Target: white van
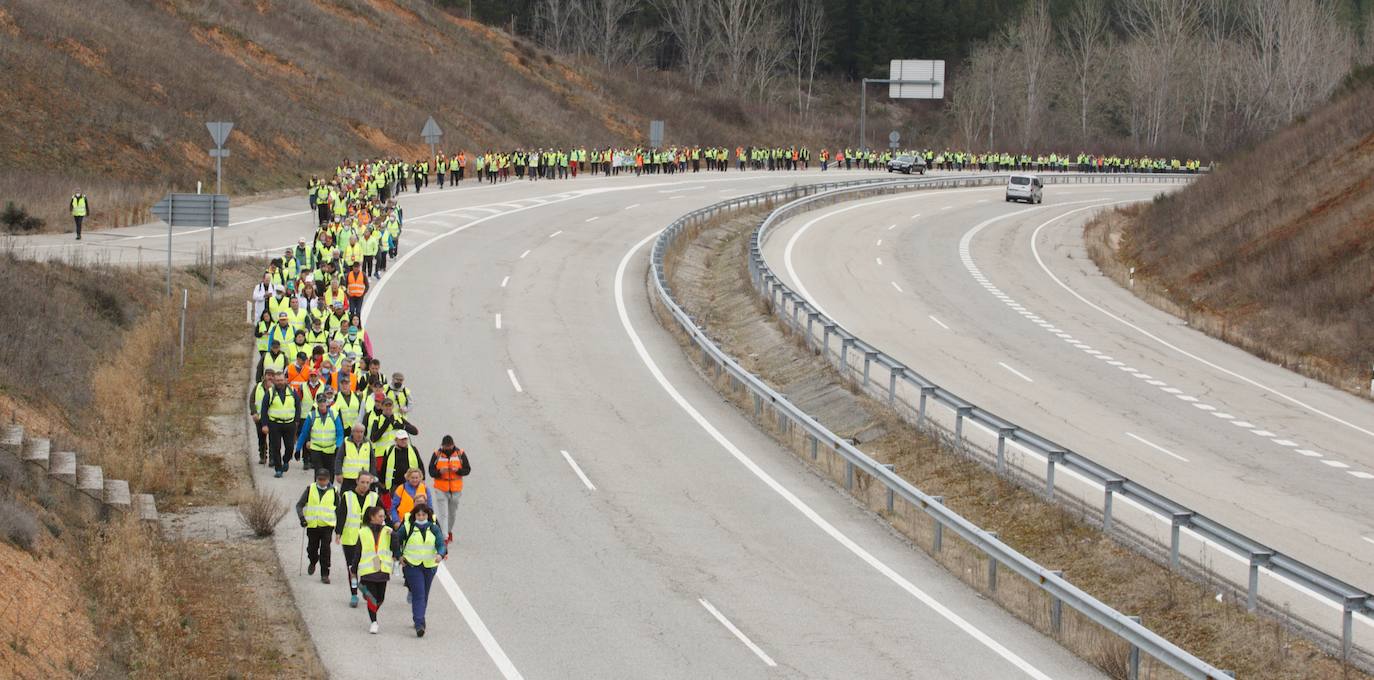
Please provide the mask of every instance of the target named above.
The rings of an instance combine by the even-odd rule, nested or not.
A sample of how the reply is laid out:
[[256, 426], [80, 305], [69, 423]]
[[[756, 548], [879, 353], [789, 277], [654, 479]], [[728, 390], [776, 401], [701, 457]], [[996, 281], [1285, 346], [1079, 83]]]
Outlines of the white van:
[[1037, 176], [1026, 174], [1014, 174], [1009, 177], [1005, 197], [1006, 202], [1019, 201], [1024, 201], [1034, 204], [1043, 202], [1043, 183]]

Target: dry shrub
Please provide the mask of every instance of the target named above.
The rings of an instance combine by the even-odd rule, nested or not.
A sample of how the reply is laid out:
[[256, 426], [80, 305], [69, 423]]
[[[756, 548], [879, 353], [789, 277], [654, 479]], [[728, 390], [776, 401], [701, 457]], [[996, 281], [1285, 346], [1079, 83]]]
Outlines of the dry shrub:
[[37, 520], [31, 510], [10, 499], [0, 497], [0, 533], [6, 541], [15, 546], [31, 553], [35, 551], [39, 535], [40, 528]]
[[175, 600], [165, 584], [177, 578], [188, 578], [186, 574], [173, 575], [165, 572], [160, 557], [164, 548], [145, 525], [130, 513], [114, 516], [109, 523], [91, 530], [89, 582], [97, 604], [97, 615], [102, 620], [112, 655], [129, 669], [131, 678], [185, 677], [185, 656], [177, 652], [183, 632]]
[[289, 511], [290, 507], [274, 493], [258, 489], [241, 501], [237, 507], [238, 516], [243, 525], [259, 537], [266, 537], [274, 534], [276, 527]]

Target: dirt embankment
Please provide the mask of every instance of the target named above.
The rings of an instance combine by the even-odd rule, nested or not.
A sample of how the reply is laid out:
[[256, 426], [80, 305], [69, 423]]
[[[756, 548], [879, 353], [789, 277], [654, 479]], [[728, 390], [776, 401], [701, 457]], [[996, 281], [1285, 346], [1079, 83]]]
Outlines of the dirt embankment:
[[1374, 106], [1374, 81], [1369, 81], [1323, 107], [1189, 187], [1145, 205], [1110, 213], [1087, 226], [1085, 236], [1092, 258], [1103, 271], [1125, 286], [1131, 266], [1135, 268], [1134, 292], [1156, 306], [1187, 320], [1192, 326], [1272, 362], [1353, 393], [1369, 396], [1374, 339]]
[[[1048, 502], [908, 424], [840, 378], [838, 373], [771, 316], [752, 288], [746, 266], [748, 237], [764, 214], [757, 211], [708, 224], [668, 255], [666, 266], [677, 298], [726, 352], [827, 427], [929, 493], [943, 495], [947, 505], [1039, 563], [1062, 571], [1069, 581], [1122, 612], [1141, 616], [1145, 625], [1216, 666], [1235, 670], [1238, 677], [1303, 678], [1370, 677], [1343, 666], [1279, 622], [1250, 615], [1234, 601], [1218, 602], [1216, 590], [1177, 575], [1104, 536], [1083, 517]], [[882, 487], [858, 474], [852, 494], [957, 577], [1111, 675], [1125, 678], [1125, 646], [1066, 609], [1061, 633], [1051, 633], [1048, 601], [1037, 588], [1005, 573], [994, 591], [988, 591], [986, 562], [978, 551], [945, 533], [941, 551], [932, 553], [933, 523], [921, 511], [898, 502], [890, 513]], [[812, 461], [810, 443], [798, 429], [782, 430], [768, 408], [756, 422], [805, 460]], [[729, 379], [703, 369], [702, 376], [752, 419], [755, 410], [747, 394]], [[845, 469], [843, 460], [820, 446], [813, 468], [844, 491]], [[1146, 661], [1141, 677], [1173, 677], [1162, 665]], [[688, 341], [660, 308], [659, 318], [687, 347]], [[701, 367], [699, 351], [687, 351], [688, 356]]]
[[[173, 284], [191, 290], [185, 364], [178, 361], [178, 318], [162, 295], [162, 276], [119, 269], [26, 262], [5, 255], [0, 280], [16, 305], [1, 306], [0, 417], [22, 425], [30, 436], [50, 437], [56, 450], [77, 450], [83, 463], [102, 465], [108, 478], [128, 479], [134, 490], [155, 494], [164, 522], [160, 532], [131, 516], [97, 521], [57, 501], [24, 465], [0, 467], [0, 582], [7, 583], [0, 676], [27, 678], [229, 678], [324, 677], [324, 672], [292, 601], [270, 541], [255, 538], [240, 526], [233, 509], [252, 483], [244, 468], [241, 390], [249, 359], [241, 300], [231, 296], [205, 297], [204, 271], [177, 272]], [[218, 283], [234, 291], [251, 287], [254, 269], [228, 266], [217, 272]]]

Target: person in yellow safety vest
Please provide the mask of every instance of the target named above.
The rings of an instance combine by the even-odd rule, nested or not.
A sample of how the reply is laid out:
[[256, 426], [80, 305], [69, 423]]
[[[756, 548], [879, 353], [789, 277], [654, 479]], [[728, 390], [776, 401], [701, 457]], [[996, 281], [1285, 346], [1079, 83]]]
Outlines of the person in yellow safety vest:
[[365, 436], [365, 426], [361, 420], [362, 408], [362, 398], [353, 388], [355, 380], [351, 368], [344, 365], [334, 377], [336, 384], [336, 396], [331, 406], [346, 430], [351, 432], [355, 425], [360, 428]]
[[264, 466], [267, 461], [267, 445], [268, 441], [266, 433], [261, 430], [263, 415], [259, 409], [265, 396], [275, 382], [274, 371], [266, 368], [260, 381], [255, 387], [250, 397], [249, 408], [251, 416], [254, 422], [254, 430], [257, 436], [259, 463]]
[[275, 373], [284, 375], [289, 360], [282, 347], [282, 341], [275, 336], [270, 341], [268, 354], [264, 355], [259, 365], [260, 371], [265, 376], [269, 371]]
[[404, 582], [410, 594], [409, 598], [412, 610], [412, 620], [417, 637], [423, 637], [426, 631], [426, 614], [428, 598], [439, 561], [447, 559], [447, 548], [443, 538], [442, 529], [433, 517], [433, 512], [427, 503], [419, 500], [412, 510], [409, 518], [398, 527], [395, 533], [396, 544], [400, 546], [400, 553]]
[[274, 476], [280, 478], [289, 467], [290, 446], [295, 439], [295, 427], [300, 418], [300, 400], [296, 393], [288, 387], [286, 373], [282, 372], [274, 374], [274, 385], [264, 396], [259, 406], [259, 413], [265, 415], [260, 430], [269, 437], [269, 453], [270, 461], [275, 470]]
[[375, 225], [366, 231], [362, 241], [362, 256], [363, 270], [366, 275], [370, 277], [375, 276], [375, 265], [376, 257], [381, 245], [382, 237], [381, 229]]
[[349, 429], [349, 435], [342, 445], [342, 455], [336, 456], [334, 471], [336, 481], [344, 487], [350, 486], [357, 477], [365, 473], [376, 479], [376, 456], [377, 448], [366, 438], [366, 429], [363, 423], [359, 422], [353, 424]]
[[286, 313], [289, 325], [293, 333], [299, 332], [305, 330], [306, 311], [300, 307], [300, 298], [293, 296], [290, 300], [288, 309]]
[[73, 194], [70, 200], [69, 205], [70, 212], [73, 218], [75, 227], [75, 240], [80, 240], [83, 223], [85, 218], [89, 213], [89, 203], [87, 197], [81, 193], [80, 189], [76, 189]]
[[306, 552], [308, 563], [307, 575], [314, 575], [317, 565], [320, 567], [321, 581], [326, 584], [330, 583], [329, 575], [331, 562], [331, 537], [337, 524], [338, 494], [331, 484], [329, 470], [321, 469], [316, 472], [315, 483], [305, 488], [296, 505], [296, 511], [302, 528], [306, 530], [307, 543]]
[[412, 403], [411, 395], [408, 388], [404, 386], [404, 375], [400, 372], [395, 372], [392, 376], [392, 381], [391, 385], [387, 386], [384, 391], [385, 396], [393, 402], [397, 411], [403, 415], [408, 414]]
[[370, 622], [369, 632], [376, 635], [379, 631], [378, 616], [379, 610], [385, 600], [386, 588], [391, 576], [395, 543], [392, 530], [385, 522], [385, 512], [382, 507], [374, 505], [365, 509], [363, 513], [363, 526], [359, 532], [359, 560], [357, 570], [360, 591], [366, 602]]
[[304, 458], [304, 469], [321, 469], [332, 473], [336, 466], [336, 452], [344, 445], [345, 429], [338, 415], [332, 410], [329, 402], [321, 399], [304, 419], [295, 446], [297, 460]]
[[[392, 443], [388, 445], [381, 445], [374, 436], [373, 442], [377, 465], [380, 466], [379, 474], [383, 492], [388, 494], [395, 486], [400, 484], [409, 469], [419, 469], [422, 478], [426, 475], [418, 449], [410, 444], [408, 429], [398, 428], [392, 431]], [[404, 428], [415, 429], [406, 422]], [[386, 503], [389, 510], [393, 508], [392, 504]]]
[[357, 572], [360, 556], [359, 536], [364, 513], [370, 508], [379, 506], [379, 495], [372, 487], [373, 477], [365, 471], [350, 480], [351, 484], [345, 485], [341, 493], [336, 513], [335, 534], [335, 542], [341, 546], [344, 555], [350, 590], [350, 608], [356, 608], [358, 603], [358, 579]]

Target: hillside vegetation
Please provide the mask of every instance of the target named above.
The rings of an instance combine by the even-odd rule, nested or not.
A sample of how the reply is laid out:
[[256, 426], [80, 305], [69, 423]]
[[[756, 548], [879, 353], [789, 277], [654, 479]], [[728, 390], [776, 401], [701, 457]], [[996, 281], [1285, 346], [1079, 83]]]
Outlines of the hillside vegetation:
[[794, 139], [797, 132], [784, 120], [765, 115], [766, 107], [711, 93], [695, 94], [674, 74], [596, 68], [555, 58], [526, 40], [435, 8], [423, 0], [184, 0], [73, 2], [14, 0], [0, 5], [0, 63], [9, 91], [0, 101], [0, 205], [12, 201], [58, 227], [67, 227], [65, 200], [78, 185], [93, 199], [97, 227], [148, 220], [145, 208], [170, 188], [194, 191], [196, 181], [215, 181], [206, 120], [234, 121], [225, 168], [226, 192], [239, 194], [304, 185], [311, 172], [325, 172], [346, 156], [389, 154], [415, 160], [428, 152], [418, 133], [427, 116], [433, 115], [445, 131], [444, 146], [451, 150], [563, 144], [603, 145], [644, 139], [650, 119], [665, 119], [669, 141], [726, 143]]
[[1195, 326], [1269, 360], [1350, 391], [1366, 392], [1374, 351], [1374, 193], [1374, 80], [1367, 72], [1362, 83], [1348, 86], [1344, 94], [1186, 189], [1157, 200], [1143, 209], [1118, 213], [1089, 228], [1089, 246], [1102, 269], [1119, 274], [1123, 267], [1136, 266], [1137, 288], [1145, 298], [1188, 319]]

